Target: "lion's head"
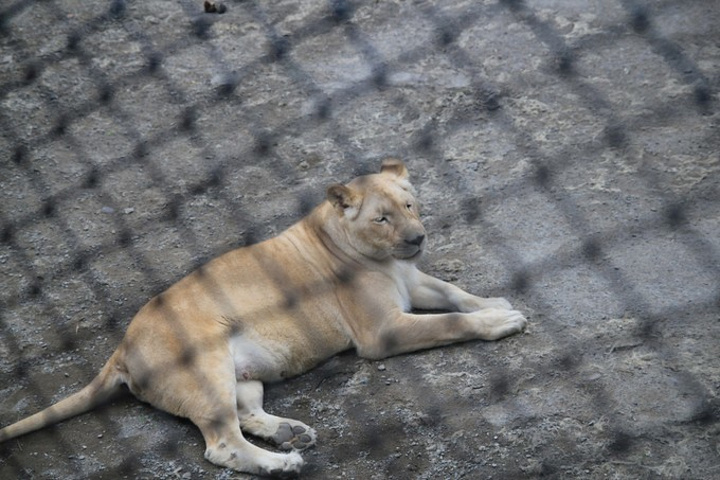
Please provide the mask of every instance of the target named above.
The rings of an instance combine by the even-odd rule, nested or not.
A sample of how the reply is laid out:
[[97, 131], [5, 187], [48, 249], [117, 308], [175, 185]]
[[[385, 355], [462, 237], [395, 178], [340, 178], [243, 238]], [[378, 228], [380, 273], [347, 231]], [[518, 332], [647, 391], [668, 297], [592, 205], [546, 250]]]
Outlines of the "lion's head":
[[414, 191], [408, 180], [408, 171], [403, 163], [396, 159], [386, 159], [382, 164], [380, 173], [358, 177], [346, 185], [336, 184], [327, 188], [327, 198], [337, 216], [337, 222], [344, 233], [346, 243], [362, 256], [377, 260], [392, 258], [404, 260], [418, 259], [425, 245], [425, 230], [419, 218], [418, 204], [414, 197]]

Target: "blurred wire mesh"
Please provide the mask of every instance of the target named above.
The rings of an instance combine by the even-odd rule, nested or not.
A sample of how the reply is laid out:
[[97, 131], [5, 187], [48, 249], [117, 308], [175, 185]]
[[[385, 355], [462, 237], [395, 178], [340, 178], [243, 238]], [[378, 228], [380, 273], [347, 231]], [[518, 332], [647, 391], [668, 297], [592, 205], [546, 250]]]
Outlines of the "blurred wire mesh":
[[[573, 375], [594, 361], [597, 338], [580, 334], [569, 343], [561, 339], [606, 298], [605, 316], [638, 318], [628, 337], [672, 365], [682, 357], [663, 329], [672, 319], [708, 318], [707, 333], [717, 339], [717, 314], [720, 304], [717, 179], [719, 167], [716, 102], [720, 65], [717, 2], [530, 2], [503, 0], [495, 2], [225, 2], [225, 13], [208, 13], [200, 1], [5, 1], [0, 7], [0, 150], [2, 154], [0, 224], [2, 283], [0, 322], [3, 387], [21, 411], [2, 411], [2, 424], [10, 423], [70, 392], [48, 387], [36, 372], [71, 351], [76, 385], [89, 381], [122, 335], [129, 317], [149, 298], [220, 252], [269, 237], [308, 212], [322, 197], [325, 185], [375, 170], [382, 155], [405, 157], [427, 205], [430, 234], [459, 243], [482, 244], [498, 277], [492, 280], [460, 273], [463, 283], [483, 282], [487, 294], [516, 296], [538, 317], [560, 353], [550, 359], [536, 358], [538, 372]], [[603, 383], [578, 386], [609, 424], [603, 451], [613, 455], [631, 450], [636, 439]], [[681, 370], [676, 389], [696, 399], [690, 420], [717, 432], [719, 379]], [[116, 464], [95, 470], [69, 460], [63, 470], [77, 477], [138, 475], [133, 442], [119, 439]], [[577, 267], [591, 271], [598, 299], [556, 290], [549, 284]], [[33, 479], [36, 459], [11, 445], [2, 445], [3, 472]], [[491, 371], [487, 398], [500, 403], [517, 389], [499, 370]], [[78, 446], [52, 428], [47, 434], [64, 459], [78, 455]], [[123, 427], [104, 411], [95, 411], [105, 437], [122, 438]], [[376, 429], [369, 427], [357, 447], [393, 451], [392, 445], [378, 447]], [[559, 474], [557, 462], [547, 457], [530, 474]], [[448, 405], [441, 391], [422, 388], [427, 405]], [[501, 478], [528, 472], [527, 466], [509, 465]], [[178, 455], [175, 437], [163, 443], [169, 456]], [[614, 351], [635, 348], [628, 342], [609, 346]], [[564, 280], [562, 288], [573, 289], [577, 281]], [[646, 252], [636, 239], [651, 239]], [[577, 453], [586, 466], [596, 461]], [[97, 341], [99, 352], [84, 346]]]

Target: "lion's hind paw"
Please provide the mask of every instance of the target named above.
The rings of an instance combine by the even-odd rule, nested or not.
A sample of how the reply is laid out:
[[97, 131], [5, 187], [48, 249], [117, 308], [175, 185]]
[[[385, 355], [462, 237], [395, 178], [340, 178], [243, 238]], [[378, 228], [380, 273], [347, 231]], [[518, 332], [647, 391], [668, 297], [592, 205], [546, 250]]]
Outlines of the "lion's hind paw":
[[291, 450], [302, 451], [314, 445], [316, 441], [316, 432], [311, 428], [299, 423], [292, 425], [288, 422], [280, 423], [276, 432], [271, 438], [281, 450]]

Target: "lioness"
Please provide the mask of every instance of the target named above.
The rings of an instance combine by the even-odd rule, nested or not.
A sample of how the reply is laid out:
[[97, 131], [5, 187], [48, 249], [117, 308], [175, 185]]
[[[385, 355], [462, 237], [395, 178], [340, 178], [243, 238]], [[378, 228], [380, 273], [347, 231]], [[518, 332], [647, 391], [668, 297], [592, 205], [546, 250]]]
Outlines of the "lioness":
[[[117, 394], [124, 383], [136, 397], [175, 415], [187, 417], [198, 426], [206, 442], [205, 457], [213, 463], [247, 473], [266, 475], [298, 474], [304, 462], [298, 452], [315, 444], [316, 432], [302, 422], [267, 414], [263, 409], [263, 384], [300, 374], [333, 355], [353, 347], [364, 358], [375, 359], [471, 339], [494, 340], [523, 330], [527, 320], [503, 298], [482, 299], [419, 271], [415, 264], [427, 241], [405, 165], [397, 159], [384, 160], [379, 173], [358, 177], [346, 185], [334, 184], [327, 189], [327, 199], [304, 218], [277, 237], [224, 254], [183, 279], [147, 303], [131, 321], [126, 336], [95, 379], [79, 392], [36, 414], [0, 430], [1, 442], [87, 411]], [[248, 442], [241, 431], [266, 439], [288, 453], [269, 452]], [[412, 308], [458, 312], [420, 315], [409, 312]]]

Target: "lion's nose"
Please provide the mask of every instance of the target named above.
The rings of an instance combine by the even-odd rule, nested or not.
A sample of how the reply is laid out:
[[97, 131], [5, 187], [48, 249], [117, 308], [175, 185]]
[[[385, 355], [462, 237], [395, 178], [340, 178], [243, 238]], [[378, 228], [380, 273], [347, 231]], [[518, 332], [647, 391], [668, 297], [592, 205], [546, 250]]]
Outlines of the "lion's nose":
[[406, 237], [405, 242], [409, 244], [418, 246], [421, 245], [425, 238], [425, 234], [420, 234], [412, 238], [407, 238]]

